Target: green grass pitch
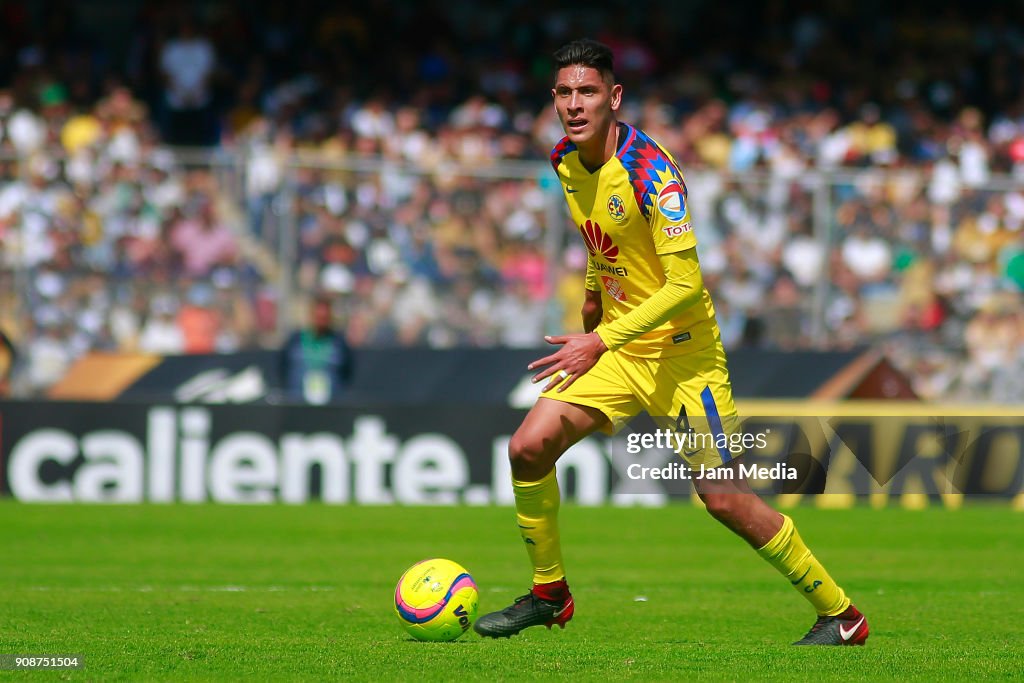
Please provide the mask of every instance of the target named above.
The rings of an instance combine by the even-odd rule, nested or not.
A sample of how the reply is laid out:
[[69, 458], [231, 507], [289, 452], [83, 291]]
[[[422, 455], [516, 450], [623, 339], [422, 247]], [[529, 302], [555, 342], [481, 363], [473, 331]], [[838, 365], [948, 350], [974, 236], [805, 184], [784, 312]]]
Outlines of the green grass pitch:
[[503, 607], [529, 585], [528, 565], [510, 508], [124, 506], [30, 506], [9, 502], [0, 503], [0, 653], [83, 654], [84, 669], [51, 673], [3, 671], [0, 678], [20, 680], [272, 680], [747, 680], [1012, 679], [1024, 673], [1024, 517], [1003, 507], [981, 506], [957, 510], [796, 510], [791, 513], [806, 541], [869, 617], [872, 635], [864, 648], [791, 648], [814, 620], [808, 604], [764, 562], [700, 510], [683, 504], [660, 509], [562, 508], [563, 547], [577, 604], [576, 617], [564, 631], [532, 629], [510, 640], [488, 641], [469, 633], [454, 643], [418, 643], [404, 635], [392, 611], [393, 587], [404, 568], [428, 556], [446, 556], [467, 566], [481, 589], [481, 612]]

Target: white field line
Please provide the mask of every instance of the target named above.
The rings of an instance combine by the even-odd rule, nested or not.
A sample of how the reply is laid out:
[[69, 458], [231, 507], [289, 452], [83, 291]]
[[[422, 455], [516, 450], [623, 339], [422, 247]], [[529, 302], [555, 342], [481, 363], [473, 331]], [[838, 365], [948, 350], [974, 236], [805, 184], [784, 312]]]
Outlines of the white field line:
[[47, 586], [43, 585], [35, 586], [28, 586], [26, 590], [42, 592], [107, 592], [111, 593], [126, 592], [148, 593], [153, 592], [182, 592], [186, 593], [225, 592], [252, 592], [256, 593], [271, 592], [327, 592], [334, 591], [336, 587], [323, 585], [301, 586], [289, 586], [265, 585], [257, 586], [235, 585], [215, 585], [205, 586], [186, 584], [188, 585], [176, 585], [154, 586], [149, 585], [133, 586], [105, 586], [87, 587]]

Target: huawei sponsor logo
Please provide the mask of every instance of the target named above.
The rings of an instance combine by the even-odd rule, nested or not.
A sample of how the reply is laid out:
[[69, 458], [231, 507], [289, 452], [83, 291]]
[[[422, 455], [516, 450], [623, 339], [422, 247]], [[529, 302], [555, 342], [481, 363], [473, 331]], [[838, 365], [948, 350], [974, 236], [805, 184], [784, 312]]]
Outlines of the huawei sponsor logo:
[[581, 232], [589, 252], [591, 256], [601, 255], [610, 263], [615, 263], [619, 253], [619, 249], [613, 242], [609, 236], [603, 232], [599, 224], [588, 219], [584, 224], [579, 226]]
[[608, 265], [592, 258], [591, 263], [595, 270], [608, 273], [616, 277], [628, 277], [628, 269], [621, 266], [614, 266]]

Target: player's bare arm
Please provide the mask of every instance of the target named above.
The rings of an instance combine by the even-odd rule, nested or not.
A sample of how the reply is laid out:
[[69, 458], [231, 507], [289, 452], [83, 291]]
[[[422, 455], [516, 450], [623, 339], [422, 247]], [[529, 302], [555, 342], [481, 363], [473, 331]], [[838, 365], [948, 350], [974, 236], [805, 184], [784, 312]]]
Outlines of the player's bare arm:
[[598, 276], [592, 261], [588, 259], [586, 271], [585, 290], [585, 297], [581, 312], [584, 332], [589, 333], [594, 331], [601, 322], [603, 315], [603, 305], [601, 295], [602, 288], [598, 280]]
[[594, 331], [600, 323], [603, 315], [603, 308], [600, 290], [593, 290], [588, 288], [585, 293], [585, 297], [581, 312], [584, 332], [589, 333]]

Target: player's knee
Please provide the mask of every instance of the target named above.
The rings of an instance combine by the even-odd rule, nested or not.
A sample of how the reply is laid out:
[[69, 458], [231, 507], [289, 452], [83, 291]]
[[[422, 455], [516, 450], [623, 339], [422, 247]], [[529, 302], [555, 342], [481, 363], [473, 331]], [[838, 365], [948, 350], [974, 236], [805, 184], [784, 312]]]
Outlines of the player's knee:
[[517, 433], [512, 438], [509, 443], [508, 453], [513, 477], [517, 479], [528, 481], [540, 479], [550, 470], [551, 462], [542, 442], [528, 436], [524, 436]]
[[699, 494], [701, 499], [705, 505], [707, 512], [720, 521], [725, 521], [730, 520], [736, 517], [743, 502], [742, 497], [733, 493], [717, 492], [706, 492]]

